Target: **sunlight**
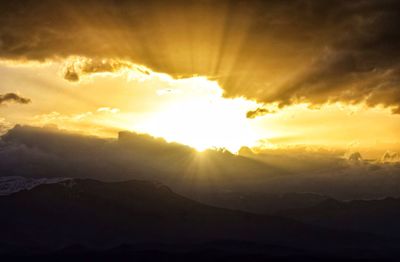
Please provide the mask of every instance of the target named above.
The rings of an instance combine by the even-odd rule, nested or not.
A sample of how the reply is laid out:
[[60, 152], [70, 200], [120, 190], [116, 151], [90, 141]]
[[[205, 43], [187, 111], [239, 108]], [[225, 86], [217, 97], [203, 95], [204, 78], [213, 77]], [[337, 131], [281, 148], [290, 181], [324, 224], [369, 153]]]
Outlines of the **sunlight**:
[[[155, 137], [160, 137], [169, 142], [176, 142], [190, 146], [200, 152], [210, 148], [226, 149], [235, 154], [243, 146], [251, 147], [256, 145], [258, 141], [268, 135], [264, 130], [257, 130], [254, 125], [255, 121], [246, 117], [247, 112], [262, 106], [256, 102], [241, 97], [235, 98], [227, 98], [223, 96], [224, 91], [217, 82], [202, 76], [195, 76], [184, 78], [175, 78], [168, 74], [155, 72], [146, 67], [121, 60], [96, 60], [73, 56], [47, 70], [52, 70], [58, 66], [59, 70], [58, 76], [63, 75], [65, 79], [61, 84], [66, 85], [63, 90], [67, 95], [73, 87], [75, 94], [82, 92], [80, 97], [88, 97], [94, 101], [109, 101], [100, 103], [92, 102], [88, 105], [84, 100], [86, 111], [76, 110], [67, 113], [59, 111], [35, 115], [32, 119], [35, 124], [41, 126], [54, 124], [62, 129], [104, 137], [115, 137], [117, 132], [123, 130], [148, 134]], [[109, 92], [110, 85], [119, 92]]]
[[260, 138], [252, 128], [249, 119], [246, 118], [246, 112], [255, 107], [257, 103], [242, 98], [228, 99], [222, 97], [222, 90], [215, 81], [211, 81], [205, 78], [196, 77], [178, 80], [173, 80], [177, 89], [174, 91], [184, 94], [176, 98], [173, 102], [164, 106], [153, 113], [142, 123], [135, 125], [135, 129], [155, 136], [162, 137], [169, 141], [179, 142], [190, 146], [199, 151], [211, 148], [225, 148], [232, 152], [236, 152], [244, 145], [251, 146], [255, 144]]
[[[241, 147], [284, 147], [294, 145], [346, 147], [356, 141], [367, 147], [382, 147], [385, 151], [388, 144], [398, 143], [398, 129], [400, 125], [395, 114], [387, 107], [371, 107], [366, 104], [349, 105], [343, 102], [331, 103], [317, 107], [309, 103], [299, 103], [279, 109], [275, 104], [261, 104], [243, 97], [226, 97], [223, 89], [217, 81], [211, 80], [204, 76], [195, 76], [184, 78], [177, 78], [165, 73], [156, 72], [147, 67], [118, 59], [93, 59], [73, 56], [67, 59], [38, 65], [29, 63], [18, 65], [4, 61], [0, 65], [3, 86], [16, 86], [15, 91], [31, 99], [32, 103], [27, 104], [23, 107], [3, 106], [1, 111], [8, 115], [2, 122], [2, 126], [11, 127], [16, 123], [40, 126], [56, 126], [61, 129], [88, 135], [115, 138], [118, 132], [126, 130], [163, 138], [169, 142], [175, 142], [187, 145], [201, 151], [211, 148], [226, 149], [235, 154]], [[250, 112], [261, 108], [271, 112], [251, 118], [245, 116]], [[32, 79], [36, 79], [29, 86], [24, 84]]]

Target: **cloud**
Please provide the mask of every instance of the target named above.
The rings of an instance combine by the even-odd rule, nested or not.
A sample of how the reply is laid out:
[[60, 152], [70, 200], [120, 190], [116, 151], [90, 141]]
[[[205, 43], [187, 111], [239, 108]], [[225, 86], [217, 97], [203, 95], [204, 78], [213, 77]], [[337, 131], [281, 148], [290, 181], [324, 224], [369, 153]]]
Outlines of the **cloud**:
[[[244, 174], [250, 181], [253, 179], [260, 180], [262, 175], [271, 176], [277, 172], [286, 173], [256, 161], [237, 156], [225, 151], [203, 151], [200, 158], [197, 151], [189, 147], [175, 143], [167, 143], [164, 139], [128, 132], [119, 132], [119, 139], [102, 139], [94, 137], [77, 135], [54, 128], [39, 128], [17, 125], [0, 139], [0, 176], [21, 176], [28, 175], [32, 177], [65, 177], [94, 178], [104, 180], [119, 180], [136, 179], [155, 180], [166, 183], [179, 191], [183, 191], [189, 194], [192, 190], [207, 191], [218, 185], [222, 187], [238, 187], [247, 186], [236, 184]], [[196, 178], [195, 185], [191, 178]], [[249, 168], [253, 173], [248, 174]]]
[[254, 118], [268, 114], [275, 113], [275, 111], [260, 107], [252, 111], [248, 111], [246, 115], [246, 117], [250, 119], [254, 119]]
[[0, 135], [3, 135], [4, 134], [14, 126], [4, 118], [0, 117]]
[[112, 73], [117, 72], [124, 69], [135, 69], [138, 67], [130, 62], [114, 59], [94, 59], [82, 57], [71, 57], [67, 62], [64, 67], [64, 78], [69, 81], [75, 82], [79, 81], [82, 76], [94, 74], [99, 73]]
[[54, 128], [37, 128], [17, 125], [0, 139], [0, 176], [51, 177], [63, 177], [90, 178], [108, 181], [118, 181], [132, 179], [150, 180], [162, 182], [181, 194], [204, 201], [213, 201], [214, 196], [222, 192], [241, 193], [263, 193], [278, 194], [290, 192], [313, 192], [341, 199], [358, 198], [377, 198], [385, 196], [399, 196], [398, 186], [400, 179], [400, 165], [396, 163], [385, 164], [380, 162], [363, 161], [357, 164], [341, 157], [340, 152], [331, 152], [322, 150], [314, 151], [298, 148], [289, 149], [267, 150], [262, 152], [242, 151], [247, 156], [233, 155], [228, 152], [210, 150], [199, 153], [189, 147], [144, 135], [126, 132], [121, 132], [118, 139], [100, 139], [95, 137], [76, 135]]
[[355, 152], [351, 154], [350, 155], [348, 159], [350, 161], [358, 162], [363, 160], [362, 156], [359, 152]]
[[69, 80], [67, 81], [75, 82], [79, 81], [80, 78], [78, 73], [76, 72], [74, 68], [66, 68], [64, 74], [64, 79]]
[[94, 111], [88, 111], [80, 113], [74, 114], [63, 114], [55, 111], [50, 113], [46, 114], [35, 115], [32, 119], [32, 123], [35, 125], [48, 127], [52, 125], [60, 128], [83, 134], [94, 135], [104, 137], [114, 137], [116, 133], [121, 129], [114, 125], [109, 123], [111, 115], [113, 115], [118, 118], [120, 111], [118, 108], [105, 107], [101, 107]]
[[10, 102], [21, 104], [27, 104], [31, 102], [32, 101], [28, 98], [25, 98], [18, 95], [19, 94], [11, 93], [5, 93], [7, 94], [0, 95], [0, 105], [5, 103]]
[[398, 28], [400, 21], [400, 2], [396, 0], [349, 1], [343, 0], [324, 1], [316, 0], [270, 1], [255, 0], [187, 1], [175, 0], [123, 1], [101, 0], [97, 1], [57, 0], [35, 1], [31, 0], [13, 1], [1, 0], [0, 21], [0, 58], [15, 60], [35, 60], [42, 61], [73, 56], [83, 56], [93, 60], [89, 63], [66, 69], [64, 76], [67, 80], [78, 81], [82, 74], [100, 72], [112, 72], [128, 65], [109, 64], [109, 61], [127, 61], [178, 77], [192, 75], [202, 75], [218, 80], [228, 97], [244, 96], [265, 103], [276, 103], [281, 106], [302, 102], [308, 102], [315, 105], [339, 101], [352, 104], [362, 102], [370, 106], [382, 105], [393, 109], [393, 113], [400, 113], [400, 34]]
[[386, 163], [394, 162], [398, 162], [399, 160], [399, 154], [396, 152], [394, 152], [386, 151], [381, 158], [381, 162]]
[[98, 112], [115, 113], [118, 113], [120, 110], [118, 108], [102, 107], [100, 108], [98, 108], [97, 111]]

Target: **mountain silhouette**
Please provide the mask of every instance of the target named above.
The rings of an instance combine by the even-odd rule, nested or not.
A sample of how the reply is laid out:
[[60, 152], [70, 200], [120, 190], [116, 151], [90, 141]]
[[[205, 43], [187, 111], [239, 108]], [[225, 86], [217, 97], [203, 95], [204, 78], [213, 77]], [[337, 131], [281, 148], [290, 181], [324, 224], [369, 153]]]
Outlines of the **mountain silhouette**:
[[387, 198], [376, 200], [363, 200], [341, 201], [330, 199], [322, 202], [312, 207], [304, 208], [300, 208], [277, 212], [278, 215], [295, 219], [309, 224], [343, 230], [353, 230], [361, 232], [365, 232], [392, 237], [400, 238], [400, 198], [387, 197]]
[[102, 250], [106, 250], [123, 245], [134, 245], [149, 243], [158, 248], [162, 244], [194, 247], [200, 243], [215, 243], [206, 245], [214, 248], [217, 242], [226, 247], [226, 242], [243, 243], [250, 242], [265, 246], [281, 246], [284, 251], [298, 249], [307, 252], [322, 252], [328, 250], [340, 250], [379, 247], [390, 247], [393, 242], [368, 234], [325, 229], [307, 225], [290, 219], [230, 210], [208, 206], [176, 194], [167, 187], [159, 183], [143, 181], [106, 182], [84, 179], [72, 179], [51, 184], [41, 184], [29, 190], [23, 190], [7, 196], [0, 197], [0, 209], [5, 211], [0, 218], [0, 242], [17, 247], [33, 247], [39, 250], [61, 250], [73, 246], [70, 250], [81, 252], [81, 246]]

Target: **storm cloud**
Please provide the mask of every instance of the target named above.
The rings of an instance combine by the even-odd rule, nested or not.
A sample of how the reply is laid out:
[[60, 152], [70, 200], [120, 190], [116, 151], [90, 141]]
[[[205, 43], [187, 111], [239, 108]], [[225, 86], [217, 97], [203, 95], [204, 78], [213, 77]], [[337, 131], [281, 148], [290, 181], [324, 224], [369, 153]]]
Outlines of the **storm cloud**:
[[[360, 0], [354, 1], [336, 0], [326, 1], [312, 0], [264, 1], [259, 0], [185, 1], [178, 0], [166, 1], [114, 1], [110, 0], [90, 1], [60, 0], [48, 1], [1, 1], [0, 14], [0, 58], [15, 60], [37, 60], [41, 61], [74, 55], [84, 56], [93, 59], [119, 59], [146, 66], [155, 71], [168, 73], [175, 77], [202, 75], [218, 80], [228, 97], [244, 96], [265, 103], [277, 103], [280, 107], [304, 101], [316, 105], [333, 102], [358, 103], [363, 102], [370, 106], [382, 105], [391, 108], [394, 113], [400, 113], [400, 34], [398, 28], [400, 21], [400, 2], [395, 0]], [[72, 68], [64, 73], [65, 78], [72, 81], [79, 81], [79, 73]], [[93, 70], [104, 70], [101, 66]]]

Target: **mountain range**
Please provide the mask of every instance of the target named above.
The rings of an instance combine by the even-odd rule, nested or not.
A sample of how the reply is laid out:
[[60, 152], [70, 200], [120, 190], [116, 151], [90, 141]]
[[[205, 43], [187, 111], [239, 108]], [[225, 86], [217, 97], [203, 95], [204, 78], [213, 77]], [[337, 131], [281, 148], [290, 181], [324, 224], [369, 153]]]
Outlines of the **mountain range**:
[[136, 180], [121, 182], [103, 182], [87, 179], [71, 179], [48, 184], [44, 183], [29, 190], [23, 190], [0, 198], [0, 210], [5, 211], [0, 218], [0, 243], [6, 243], [0, 249], [3, 255], [16, 255], [25, 256], [69, 253], [82, 255], [89, 250], [100, 252], [107, 252], [124, 247], [133, 253], [150, 249], [161, 251], [171, 244], [173, 252], [193, 252], [199, 247], [215, 248], [224, 254], [230, 255], [238, 253], [246, 254], [285, 257], [293, 255], [300, 256], [314, 254], [323, 255], [334, 254], [338, 257], [345, 255], [351, 258], [362, 258], [365, 250], [383, 258], [397, 254], [395, 248], [399, 244], [395, 240], [353, 231], [335, 230], [305, 224], [288, 218], [266, 215], [261, 215], [209, 206], [178, 195], [160, 183]]
[[382, 199], [374, 200], [363, 200], [339, 201], [332, 199], [326, 200], [312, 207], [291, 209], [284, 211], [279, 211], [277, 215], [295, 219], [304, 222], [308, 224], [344, 230], [352, 230], [362, 232], [367, 232], [379, 235], [396, 238], [400, 238], [400, 198], [387, 197]]

